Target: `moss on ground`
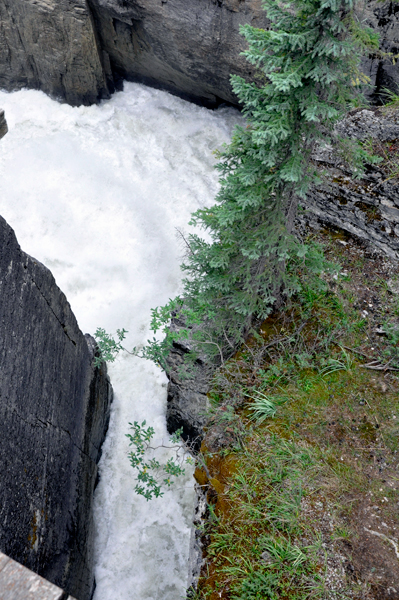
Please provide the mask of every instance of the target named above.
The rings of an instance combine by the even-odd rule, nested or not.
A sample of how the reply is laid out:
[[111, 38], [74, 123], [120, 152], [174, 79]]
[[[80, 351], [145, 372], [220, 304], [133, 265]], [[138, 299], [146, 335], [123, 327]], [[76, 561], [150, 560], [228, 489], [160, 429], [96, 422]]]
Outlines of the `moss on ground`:
[[325, 276], [325, 287], [305, 286], [300, 296], [292, 300], [283, 312], [272, 316], [216, 376], [209, 396], [213, 406], [212, 417], [202, 447], [203, 468], [197, 467], [196, 480], [207, 490], [208, 514], [203, 533], [205, 559], [198, 590], [192, 597], [213, 600], [340, 598], [388, 600], [399, 598], [399, 353], [395, 331], [399, 323], [398, 266], [338, 234], [318, 233], [318, 241], [324, 245], [326, 257], [339, 263], [338, 274]]

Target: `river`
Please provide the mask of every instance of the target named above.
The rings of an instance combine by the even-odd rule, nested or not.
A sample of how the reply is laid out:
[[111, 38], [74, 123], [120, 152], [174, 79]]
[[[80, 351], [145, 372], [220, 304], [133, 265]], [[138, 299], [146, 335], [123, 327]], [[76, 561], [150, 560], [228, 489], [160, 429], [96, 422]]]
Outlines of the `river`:
[[[229, 107], [212, 111], [193, 105], [166, 93], [128, 82], [123, 91], [97, 106], [75, 108], [53, 101], [39, 91], [0, 92], [0, 107], [5, 109], [9, 132], [0, 144], [0, 213], [14, 229], [23, 249], [49, 267], [68, 299], [83, 331], [93, 334], [98, 326], [112, 332], [123, 327], [128, 330], [126, 347], [144, 344], [149, 336], [150, 309], [165, 302], [179, 292], [181, 277], [179, 266], [183, 249], [175, 228], [188, 232], [189, 213], [213, 202], [218, 185], [212, 152], [229, 138], [238, 113]], [[165, 424], [167, 378], [153, 364], [124, 354], [109, 369], [115, 394], [109, 431], [104, 445], [100, 468], [101, 479], [95, 494], [96, 550], [96, 590], [94, 600], [177, 600], [185, 596], [190, 529], [194, 498], [191, 471], [161, 498], [148, 502], [134, 493], [135, 475], [127, 459], [129, 422], [145, 420], [156, 429], [156, 444], [168, 440]]]

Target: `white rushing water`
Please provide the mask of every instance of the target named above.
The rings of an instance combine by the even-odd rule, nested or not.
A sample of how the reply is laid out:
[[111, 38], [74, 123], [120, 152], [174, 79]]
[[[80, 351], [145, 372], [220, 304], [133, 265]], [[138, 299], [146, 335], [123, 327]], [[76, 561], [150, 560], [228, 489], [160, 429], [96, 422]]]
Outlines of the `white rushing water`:
[[[229, 138], [237, 113], [230, 109], [206, 110], [164, 93], [136, 84], [125, 84], [125, 90], [98, 106], [73, 108], [53, 101], [40, 92], [22, 91], [11, 94], [0, 92], [0, 107], [5, 109], [10, 133], [0, 142], [0, 213], [14, 229], [22, 248], [50, 268], [69, 301], [83, 331], [92, 333], [100, 326], [111, 332], [123, 327], [129, 331], [125, 346], [131, 347], [145, 342], [149, 335], [150, 309], [165, 302], [179, 291], [181, 247], [175, 228], [188, 229], [189, 213], [212, 202], [218, 186], [212, 151]], [[109, 368], [115, 394], [110, 425], [100, 465], [101, 479], [95, 496], [96, 543], [97, 551], [95, 600], [177, 600], [183, 597], [187, 578], [187, 563], [193, 496], [191, 473], [161, 499], [148, 502], [134, 493], [134, 475], [127, 458], [128, 421], [145, 420], [156, 428], [158, 442], [168, 438], [165, 426], [166, 378], [154, 365], [125, 355]]]

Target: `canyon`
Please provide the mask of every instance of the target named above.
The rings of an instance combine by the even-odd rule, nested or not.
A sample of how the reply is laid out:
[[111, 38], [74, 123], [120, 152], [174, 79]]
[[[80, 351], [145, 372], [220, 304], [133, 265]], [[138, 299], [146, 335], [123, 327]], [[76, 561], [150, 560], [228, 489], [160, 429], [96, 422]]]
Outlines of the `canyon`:
[[[102, 102], [101, 115], [92, 106], [85, 115], [81, 108], [108, 99], [128, 81], [145, 83], [207, 107], [238, 103], [230, 88], [230, 73], [253, 79], [255, 73], [239, 53], [246, 48], [238, 27], [244, 23], [267, 28], [260, 0], [3, 0], [0, 6], [0, 88], [9, 92], [32, 88], [79, 109], [72, 113], [40, 100], [58, 118], [41, 117], [26, 129], [26, 142], [45, 126], [55, 155], [59, 147], [52, 134], [56, 127], [77, 182], [83, 176], [71, 155], [80, 126], [88, 131], [81, 148], [90, 146], [97, 159], [87, 167], [91, 188], [84, 191], [96, 207], [87, 212], [98, 218], [97, 196], [105, 175], [108, 156], [113, 157], [115, 196], [104, 199], [104, 212], [120, 193], [121, 180], [128, 191], [119, 215], [119, 227], [138, 187], [133, 174], [126, 185], [127, 173], [139, 172], [143, 200], [150, 197], [148, 186], [159, 166], [173, 178], [179, 170], [180, 187], [170, 199], [169, 187], [159, 179], [160, 196], [156, 210], [160, 212], [164, 197], [171, 201], [170, 221], [174, 223], [176, 202], [188, 204], [179, 218], [184, 226], [191, 210], [210, 202], [217, 187], [208, 155], [223, 138], [227, 140], [237, 114], [209, 116], [177, 103], [127, 83], [128, 95], [116, 99], [112, 109]], [[67, 301], [46, 267], [22, 251], [10, 226], [0, 218], [0, 290], [3, 297], [0, 352], [3, 375], [0, 385], [2, 403], [0, 448], [7, 460], [3, 461], [0, 522], [0, 549], [82, 600], [88, 600], [94, 592], [92, 494], [98, 478], [97, 465], [109, 419], [112, 391], [105, 368], [94, 369], [95, 341], [83, 335]], [[314, 158], [327, 172], [325, 184], [309, 194], [299, 221], [318, 226], [332, 225], [369, 242], [393, 258], [399, 257], [399, 205], [396, 182], [377, 166], [369, 171], [361, 185], [353, 182], [351, 173], [329, 151], [316, 154]], [[107, 473], [99, 485], [102, 496], [96, 515], [109, 520], [98, 535], [104, 553], [99, 561], [101, 598], [113, 597], [115, 580], [125, 581], [120, 597], [137, 584], [132, 575], [119, 577], [122, 561], [147, 561], [151, 546], [159, 545], [156, 537], [139, 560], [136, 549], [171, 517], [165, 507], [158, 523], [147, 516], [143, 529], [136, 519], [129, 530], [132, 541], [120, 541], [130, 525], [128, 516], [121, 518], [111, 545], [107, 541], [114, 513], [121, 515], [132, 487], [125, 470], [114, 479]], [[389, 54], [395, 54], [399, 45], [398, 8], [392, 3], [367, 3], [361, 19], [380, 32], [381, 55], [364, 56], [363, 67], [372, 84], [367, 95], [377, 104], [385, 88], [398, 92], [399, 71]], [[186, 348], [177, 348], [172, 358], [172, 374], [169, 386], [167, 420], [170, 431], [183, 424], [191, 437], [201, 434], [206, 406], [207, 378], [182, 384], [176, 374]], [[133, 343], [144, 343], [148, 309], [178, 289], [178, 251], [170, 241], [173, 269], [151, 237], [162, 217], [150, 217], [157, 222], [146, 231], [154, 247], [154, 265], [162, 267], [163, 285], [157, 284], [147, 300], [136, 299], [141, 311], [137, 324], [126, 307], [122, 310], [134, 333]], [[375, 132], [376, 139], [386, 144], [399, 136], [396, 118], [386, 118], [373, 111], [364, 111], [350, 116], [350, 127]], [[147, 170], [132, 145], [133, 134], [143, 141], [149, 126], [157, 132], [160, 113], [172, 130], [163, 150], [149, 137], [154, 163]], [[181, 588], [186, 552], [180, 549], [165, 571], [180, 571], [168, 589], [161, 581], [137, 585], [138, 599], [148, 592], [172, 598]], [[15, 228], [20, 225], [12, 207], [28, 193], [4, 171], [0, 191], [10, 194], [5, 205]], [[54, 205], [52, 182], [57, 164], [42, 181], [35, 180], [35, 206], [40, 204], [38, 192], [46, 194], [48, 208]], [[188, 184], [181, 166], [188, 158], [178, 147], [190, 143], [190, 169], [197, 174], [198, 161], [206, 165], [195, 186]], [[149, 382], [159, 396], [161, 384], [155, 375], [135, 366], [143, 395]], [[181, 547], [191, 495], [174, 525]], [[54, 261], [54, 270], [66, 277], [71, 267], [61, 254]], [[193, 130], [190, 119], [198, 119], [206, 136], [198, 151], [198, 132]], [[128, 402], [123, 411], [124, 419], [113, 439], [121, 436], [131, 410]], [[25, 120], [20, 116], [30, 103], [21, 104], [20, 114], [12, 120], [23, 130]], [[110, 143], [103, 158], [92, 140]], [[0, 110], [0, 138], [8, 132], [4, 113]], [[58, 216], [51, 216], [54, 245], [58, 234]], [[112, 156], [122, 137], [128, 151]], [[49, 208], [41, 213], [42, 233], [46, 231]], [[107, 226], [96, 239], [97, 249], [108, 234]], [[129, 231], [125, 239], [133, 257], [135, 248]], [[128, 298], [136, 284], [135, 275], [123, 295]], [[134, 382], [118, 392], [129, 399]], [[155, 408], [154, 419], [164, 420], [163, 409]], [[183, 118], [187, 135], [176, 134]], [[137, 108], [144, 122], [137, 126], [139, 114], [125, 115]], [[42, 144], [43, 165], [48, 159], [46, 144]], [[134, 215], [130, 225], [138, 227], [141, 216]], [[147, 407], [133, 409], [144, 419]], [[125, 326], [112, 315], [112, 327]], [[108, 120], [116, 128], [109, 140]], [[128, 267], [123, 261], [116, 267], [123, 272]], [[74, 201], [75, 187], [65, 205]], [[119, 497], [109, 491], [113, 486], [119, 489]], [[181, 136], [177, 143], [170, 143], [173, 135]], [[59, 163], [64, 165], [65, 155], [60, 151]], [[111, 465], [110, 449], [106, 447], [107, 461]], [[75, 300], [81, 292], [74, 289], [71, 294]], [[217, 135], [205, 133], [212, 125]], [[76, 244], [72, 233], [68, 245]], [[39, 97], [29, 96], [34, 105]], [[147, 253], [147, 239], [141, 243]], [[115, 379], [124, 377], [121, 369]], [[168, 239], [174, 226], [169, 224]]]

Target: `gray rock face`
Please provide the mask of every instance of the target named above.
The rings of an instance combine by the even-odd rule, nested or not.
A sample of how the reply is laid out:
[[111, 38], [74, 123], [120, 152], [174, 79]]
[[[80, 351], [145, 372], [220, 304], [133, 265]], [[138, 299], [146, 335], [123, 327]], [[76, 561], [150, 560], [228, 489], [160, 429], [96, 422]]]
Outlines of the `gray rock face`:
[[214, 106], [223, 101], [237, 103], [231, 88], [229, 76], [233, 73], [251, 77], [252, 68], [239, 53], [245, 49], [245, 41], [239, 33], [239, 25], [246, 23], [261, 27], [266, 25], [265, 15], [261, 8], [261, 0], [90, 0], [101, 46], [107, 57], [104, 63], [109, 64], [113, 83], [123, 78], [140, 81], [169, 91], [208, 106]]
[[[245, 48], [245, 41], [239, 33], [239, 24], [249, 23], [257, 27], [267, 27], [267, 21], [260, 0], [3, 0], [0, 4], [0, 89], [13, 90], [25, 87], [40, 89], [53, 96], [74, 105], [94, 103], [119, 87], [123, 78], [156, 86], [208, 106], [214, 106], [221, 102], [237, 103], [229, 82], [230, 73], [253, 78], [253, 69], [239, 53]], [[381, 49], [385, 52], [396, 54], [399, 47], [399, 8], [394, 3], [371, 0], [360, 11], [360, 20], [380, 31]], [[391, 59], [373, 55], [364, 59], [363, 66], [371, 81], [370, 96], [376, 101], [385, 86], [397, 92], [399, 88], [399, 68]]]
[[4, 110], [0, 109], [0, 139], [5, 136], [8, 131], [8, 129], [7, 122], [6, 122]]
[[93, 588], [93, 523], [91, 507], [101, 446], [108, 424], [112, 391], [104, 365], [100, 370], [93, 367], [95, 343], [91, 337], [82, 334], [64, 294], [59, 290], [50, 271], [19, 248], [14, 232], [0, 216], [0, 457], [0, 550], [80, 600], [90, 600]]
[[42, 90], [54, 98], [61, 99], [73, 105], [94, 103], [109, 95], [103, 67], [91, 16], [86, 0], [1, 0], [0, 5], [0, 87], [10, 91], [20, 89], [25, 87]]
[[[399, 259], [399, 186], [397, 177], [389, 178], [381, 166], [370, 166], [362, 179], [355, 179], [340, 161], [331, 148], [324, 148], [315, 153], [314, 160], [325, 173], [325, 183], [313, 188], [308, 194], [306, 200], [301, 203], [306, 212], [299, 216], [299, 221], [336, 227], [370, 244], [394, 259]], [[337, 127], [349, 137], [360, 139], [373, 138], [380, 141], [388, 141], [395, 147], [395, 140], [399, 140], [399, 115], [396, 110], [386, 117], [377, 111], [362, 110], [350, 115]]]
[[259, 27], [266, 23], [260, 0], [3, 0], [0, 4], [0, 88], [12, 90], [28, 87], [42, 90], [73, 105], [93, 103], [106, 96], [120, 85], [122, 78], [145, 82], [212, 107], [222, 101], [236, 102], [229, 83], [231, 72], [251, 76], [251, 68], [239, 54], [244, 48], [244, 40], [239, 34], [239, 24], [249, 22]]
[[[206, 362], [205, 357], [200, 357], [188, 368], [183, 358], [191, 351], [190, 343], [184, 339], [179, 342], [175, 342], [166, 360], [168, 368], [166, 372], [169, 379], [166, 416], [168, 432], [172, 434], [178, 429], [183, 428], [182, 438], [189, 442], [195, 451], [199, 450], [203, 436], [203, 429], [207, 420], [206, 413], [208, 406], [207, 394], [214, 367]], [[171, 322], [171, 330], [178, 331], [186, 326], [184, 322], [176, 316]]]

